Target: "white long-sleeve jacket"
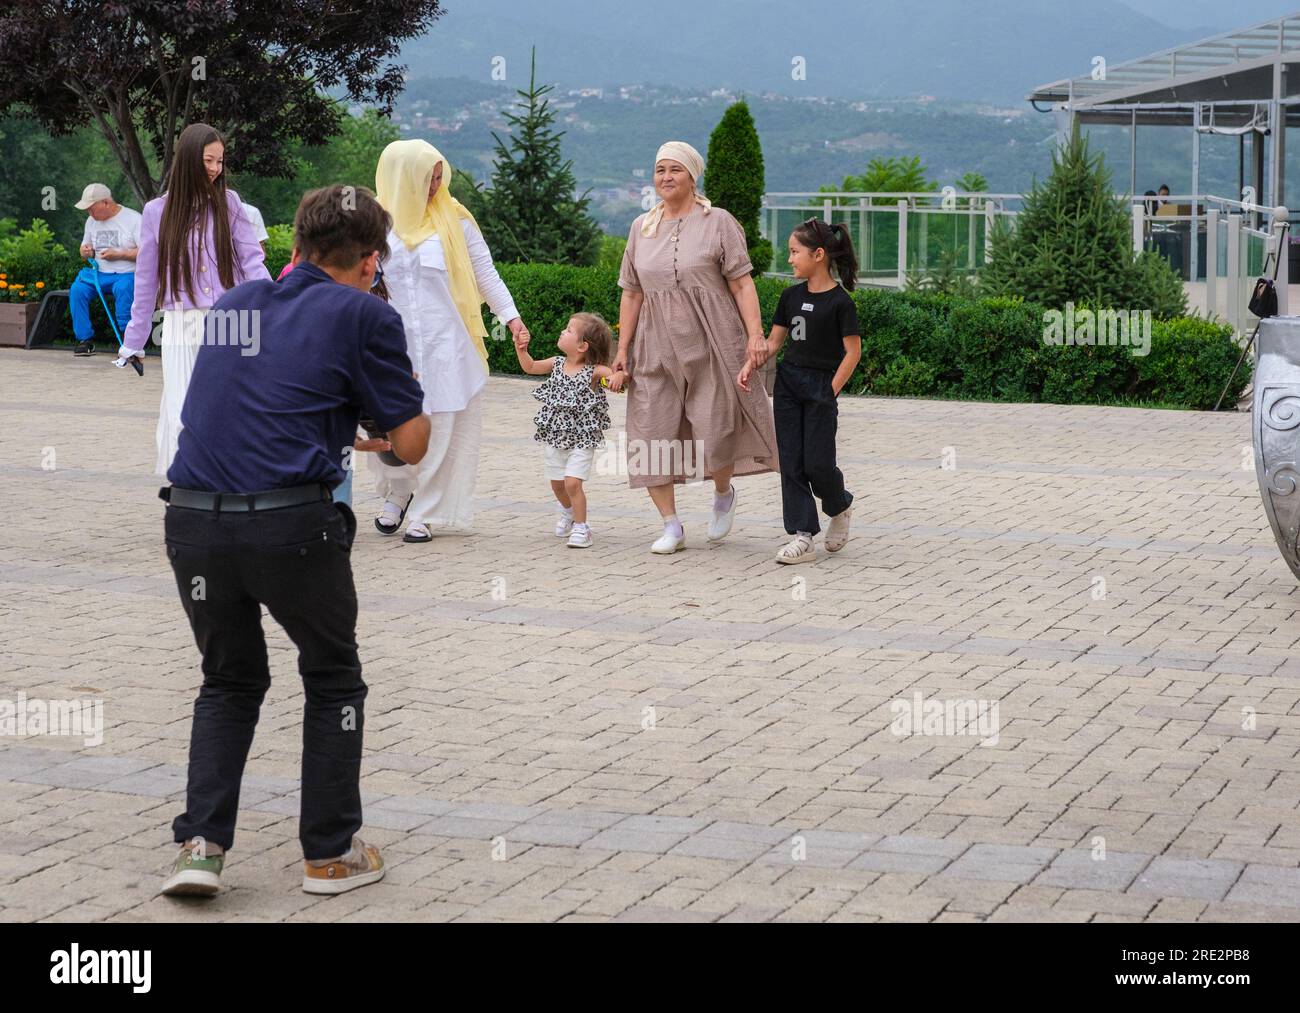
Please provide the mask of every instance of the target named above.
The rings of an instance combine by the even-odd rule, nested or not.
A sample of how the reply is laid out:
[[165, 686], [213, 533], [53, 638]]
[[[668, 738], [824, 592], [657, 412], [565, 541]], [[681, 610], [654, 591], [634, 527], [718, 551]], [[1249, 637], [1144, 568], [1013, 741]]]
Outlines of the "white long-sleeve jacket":
[[[405, 330], [409, 357], [425, 393], [424, 409], [426, 413], [462, 411], [486, 383], [487, 370], [454, 303], [442, 242], [438, 236], [431, 237], [412, 250], [393, 231], [388, 236], [389, 256], [382, 270], [392, 306], [400, 312]], [[505, 324], [519, 316], [515, 303], [495, 267], [489, 250], [479, 231], [466, 219], [460, 219], [478, 287], [492, 312]]]

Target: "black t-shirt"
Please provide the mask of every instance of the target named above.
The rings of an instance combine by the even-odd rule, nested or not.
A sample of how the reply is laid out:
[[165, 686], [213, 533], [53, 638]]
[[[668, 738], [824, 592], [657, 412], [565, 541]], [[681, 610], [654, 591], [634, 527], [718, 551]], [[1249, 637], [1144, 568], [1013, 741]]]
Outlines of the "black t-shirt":
[[834, 370], [838, 368], [845, 354], [843, 338], [860, 335], [855, 305], [851, 296], [839, 285], [825, 292], [810, 293], [806, 281], [785, 289], [781, 294], [772, 324], [789, 329], [785, 352], [784, 361], [807, 368]]
[[412, 374], [401, 317], [396, 310], [372, 294], [338, 283], [317, 266], [302, 262], [280, 283], [263, 280], [246, 282], [225, 293], [207, 315], [211, 325], [198, 353], [181, 416], [183, 427], [168, 478], [178, 487], [215, 492], [249, 493], [318, 482], [336, 485], [345, 479], [344, 461], [350, 458], [360, 411], [364, 407], [384, 430], [392, 430], [423, 411], [423, 390]]

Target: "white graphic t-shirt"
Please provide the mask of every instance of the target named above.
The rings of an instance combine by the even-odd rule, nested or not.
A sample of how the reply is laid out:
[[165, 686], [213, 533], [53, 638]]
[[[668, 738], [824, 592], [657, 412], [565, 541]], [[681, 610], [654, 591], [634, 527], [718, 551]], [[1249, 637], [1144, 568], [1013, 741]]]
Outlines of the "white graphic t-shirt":
[[263, 217], [259, 209], [250, 204], [244, 203], [243, 208], [246, 216], [252, 226], [255, 239], [259, 242], [266, 242], [269, 238], [269, 234], [265, 226]]
[[96, 262], [101, 273], [126, 273], [135, 271], [135, 261], [127, 259], [105, 260], [98, 254], [107, 249], [139, 248], [142, 217], [140, 213], [122, 205], [117, 214], [104, 221], [98, 221], [88, 215], [83, 235], [83, 242], [91, 245], [96, 252]]

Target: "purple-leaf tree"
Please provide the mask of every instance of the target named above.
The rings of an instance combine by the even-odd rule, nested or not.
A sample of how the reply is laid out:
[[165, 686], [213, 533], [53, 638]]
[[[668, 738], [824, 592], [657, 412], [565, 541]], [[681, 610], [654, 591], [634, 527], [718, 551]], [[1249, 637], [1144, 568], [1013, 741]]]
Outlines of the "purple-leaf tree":
[[227, 136], [229, 164], [233, 170], [264, 176], [292, 176], [289, 143], [320, 144], [341, 131], [339, 97], [376, 106], [388, 114], [404, 82], [405, 68], [392, 63], [404, 41], [424, 34], [442, 12], [438, 0], [229, 0], [25, 0], [0, 13], [0, 111], [29, 115], [56, 137], [91, 123], [104, 136], [142, 203], [165, 190], [175, 140], [186, 124], [198, 121], [211, 123]]

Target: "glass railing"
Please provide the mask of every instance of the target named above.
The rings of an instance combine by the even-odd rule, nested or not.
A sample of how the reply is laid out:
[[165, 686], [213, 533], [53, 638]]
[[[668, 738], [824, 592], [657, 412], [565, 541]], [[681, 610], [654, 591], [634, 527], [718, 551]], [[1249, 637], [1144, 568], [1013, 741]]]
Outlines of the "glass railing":
[[787, 241], [792, 229], [812, 216], [847, 226], [859, 261], [859, 283], [901, 288], [912, 277], [943, 269], [964, 273], [977, 273], [985, 261], [988, 230], [998, 217], [1013, 224], [1019, 195], [958, 193], [952, 191], [902, 194], [812, 193], [767, 194], [762, 219], [763, 234], [773, 242], [774, 254], [768, 273], [789, 276]]
[[[847, 226], [859, 259], [859, 284], [897, 288], [938, 275], [976, 275], [987, 260], [991, 228], [1014, 228], [1023, 199], [1017, 195], [986, 193], [958, 193], [950, 189], [942, 192], [906, 193], [770, 193], [765, 196], [761, 223], [764, 235], [774, 244], [774, 254], [767, 273], [790, 278], [787, 247], [789, 234], [798, 224], [814, 216]], [[1133, 251], [1151, 250], [1163, 257], [1187, 286], [1191, 304], [1211, 316], [1225, 320], [1239, 330], [1254, 323], [1245, 308], [1256, 279], [1273, 266], [1266, 258], [1273, 240], [1275, 209], [1211, 195], [1173, 195], [1161, 198], [1116, 196], [1132, 213]], [[1290, 276], [1289, 265], [1284, 264], [1283, 278]]]

